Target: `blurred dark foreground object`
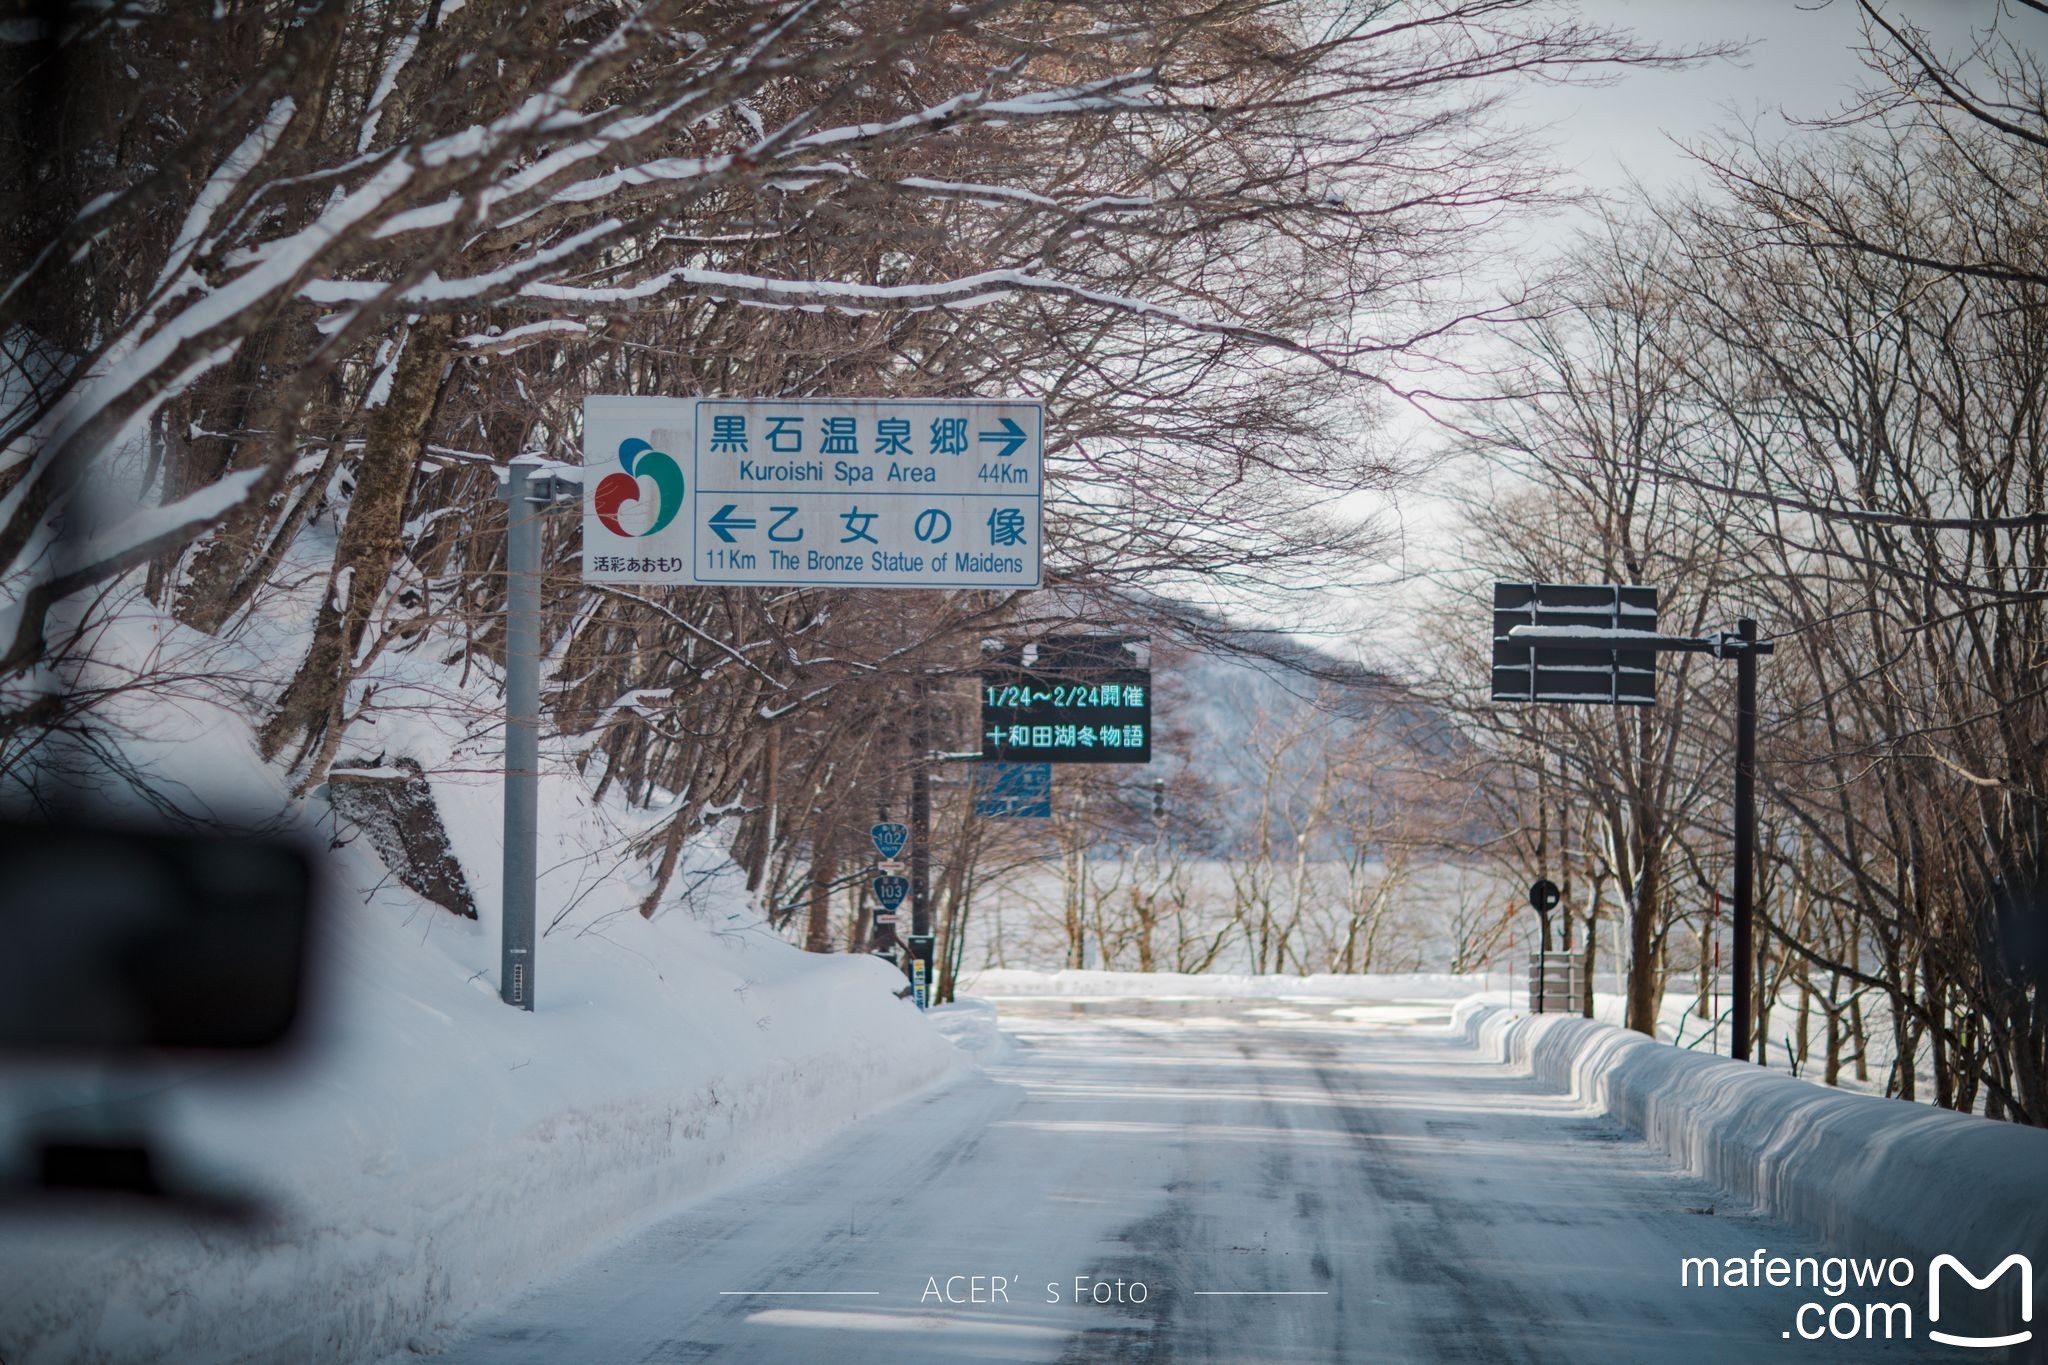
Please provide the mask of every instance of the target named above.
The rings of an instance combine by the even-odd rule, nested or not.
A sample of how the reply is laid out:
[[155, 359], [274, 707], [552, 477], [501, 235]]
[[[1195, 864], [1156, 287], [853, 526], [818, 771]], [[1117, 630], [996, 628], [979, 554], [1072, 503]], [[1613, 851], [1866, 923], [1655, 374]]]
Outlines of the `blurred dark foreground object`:
[[284, 1040], [298, 1014], [308, 938], [313, 870], [305, 855], [286, 841], [240, 836], [156, 832], [84, 825], [0, 823], [0, 1050], [242, 1049], [267, 1047]]
[[[302, 1008], [314, 899], [314, 864], [293, 843], [273, 837], [135, 829], [73, 821], [30, 823], [0, 819], [0, 1061], [80, 1061], [106, 1069], [179, 1057], [275, 1049], [288, 1039]], [[118, 1196], [231, 1219], [253, 1218], [260, 1210], [240, 1193], [195, 1178], [154, 1139], [149, 1103], [103, 1082], [97, 1097], [21, 1117], [14, 1151], [0, 1151], [0, 1203], [40, 1205], [58, 1197]]]

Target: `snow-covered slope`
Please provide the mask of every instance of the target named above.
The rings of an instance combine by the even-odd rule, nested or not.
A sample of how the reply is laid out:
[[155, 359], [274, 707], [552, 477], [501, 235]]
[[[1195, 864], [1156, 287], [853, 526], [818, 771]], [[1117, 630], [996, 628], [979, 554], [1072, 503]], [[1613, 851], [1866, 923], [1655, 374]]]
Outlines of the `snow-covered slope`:
[[625, 846], [651, 816], [610, 801], [600, 807], [557, 749], [544, 780], [536, 1013], [511, 1009], [497, 999], [498, 801], [494, 735], [464, 725], [484, 710], [433, 679], [441, 705], [384, 714], [377, 742], [424, 764], [483, 917], [457, 918], [398, 885], [367, 845], [317, 797], [293, 804], [283, 775], [257, 758], [239, 680], [268, 674], [266, 657], [296, 657], [258, 625], [232, 644], [195, 636], [137, 606], [110, 638], [105, 662], [185, 660], [191, 684], [134, 695], [122, 720], [129, 755], [186, 805], [299, 825], [330, 851], [308, 1036], [289, 1061], [103, 1074], [52, 1065], [0, 1072], [0, 1116], [45, 1125], [91, 1096], [144, 1097], [168, 1153], [212, 1183], [263, 1197], [274, 1218], [242, 1231], [176, 1216], [139, 1221], [52, 1213], [0, 1215], [0, 1359], [11, 1365], [71, 1361], [358, 1360], [429, 1343], [465, 1315], [738, 1174], [778, 1161], [967, 1064], [964, 1054], [895, 993], [902, 978], [876, 959], [803, 954], [766, 929], [714, 838], [690, 846], [662, 913], [650, 922], [636, 913], [649, 873]]

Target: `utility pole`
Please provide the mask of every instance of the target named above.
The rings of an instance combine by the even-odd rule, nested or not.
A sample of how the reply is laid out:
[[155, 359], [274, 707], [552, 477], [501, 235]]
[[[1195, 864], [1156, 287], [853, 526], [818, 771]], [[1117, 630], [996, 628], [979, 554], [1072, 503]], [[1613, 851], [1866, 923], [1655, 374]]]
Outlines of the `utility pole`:
[[559, 496], [575, 496], [578, 486], [555, 475], [542, 473], [544, 461], [524, 456], [510, 460], [500, 491], [507, 505], [506, 719], [504, 776], [500, 991], [505, 1003], [530, 1012], [534, 1010], [540, 640], [541, 512]]
[[927, 680], [921, 672], [913, 683], [911, 728], [912, 734], [910, 862], [912, 923], [909, 942], [914, 985], [922, 976], [923, 988], [918, 991], [918, 1004], [923, 1007], [933, 987], [934, 939], [931, 920], [929, 874], [931, 735]]
[[505, 1004], [533, 1011], [538, 771], [539, 509], [529, 493], [533, 465], [522, 459], [512, 460], [503, 488], [507, 506], [506, 710], [504, 773], [500, 988]]
[[1732, 1057], [1745, 1062], [1751, 1058], [1754, 884], [1756, 707], [1758, 622], [1751, 617], [1738, 618], [1736, 638], [1743, 643], [1737, 652], [1736, 759], [1734, 782], [1734, 905], [1733, 950], [1737, 970], [1732, 1027]]
[[1617, 657], [1624, 652], [1655, 653], [1701, 653], [1736, 662], [1736, 747], [1733, 803], [1735, 882], [1733, 913], [1733, 1008], [1731, 1054], [1736, 1061], [1751, 1060], [1751, 1001], [1755, 963], [1753, 949], [1755, 810], [1754, 786], [1757, 715], [1757, 658], [1774, 652], [1774, 643], [1760, 638], [1757, 620], [1742, 616], [1733, 632], [1724, 631], [1701, 637], [1672, 636], [1655, 632], [1615, 629], [1583, 631], [1571, 626], [1550, 627], [1512, 626], [1503, 638], [1510, 643], [1549, 649], [1599, 651]]

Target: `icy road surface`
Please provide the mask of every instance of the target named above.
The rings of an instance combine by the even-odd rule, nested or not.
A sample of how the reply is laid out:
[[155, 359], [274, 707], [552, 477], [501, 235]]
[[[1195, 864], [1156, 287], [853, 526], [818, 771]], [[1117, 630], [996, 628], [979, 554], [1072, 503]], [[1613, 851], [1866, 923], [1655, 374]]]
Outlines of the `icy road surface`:
[[[799, 1165], [702, 1203], [473, 1323], [437, 1360], [484, 1363], [636, 1362], [1295, 1361], [1652, 1361], [1908, 1359], [1930, 1343], [1807, 1342], [1783, 1336], [1815, 1289], [1680, 1288], [1680, 1257], [1825, 1254], [1786, 1227], [1740, 1214], [1604, 1119], [1486, 1061], [1443, 1031], [1444, 1006], [1256, 1001], [1001, 1001], [1002, 1024], [1019, 1046], [973, 1077], [869, 1119]], [[1918, 1287], [1886, 1296], [1920, 1304]]]

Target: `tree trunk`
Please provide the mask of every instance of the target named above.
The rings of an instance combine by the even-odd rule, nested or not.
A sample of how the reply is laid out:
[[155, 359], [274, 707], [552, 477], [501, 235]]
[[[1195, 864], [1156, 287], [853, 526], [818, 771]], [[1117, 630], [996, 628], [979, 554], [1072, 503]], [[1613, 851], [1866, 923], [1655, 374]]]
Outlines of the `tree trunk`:
[[1771, 1007], [1776, 994], [1771, 975], [1768, 933], [1759, 933], [1756, 938], [1752, 987], [1754, 1043], [1754, 1058], [1757, 1066], [1768, 1066], [1769, 1038]]
[[353, 673], [353, 663], [402, 547], [402, 528], [407, 496], [422, 440], [438, 398], [451, 325], [446, 317], [433, 317], [413, 326], [387, 402], [371, 421], [351, 503], [338, 543], [327, 591], [320, 606], [310, 649], [261, 735], [263, 757], [273, 758], [294, 739], [309, 745], [332, 722]]
[[1843, 1031], [1842, 1011], [1834, 1001], [1839, 988], [1839, 976], [1832, 980], [1826, 1011], [1826, 1052], [1824, 1066], [1824, 1082], [1830, 1086], [1838, 1086], [1840, 1078]]
[[819, 833], [810, 868], [809, 899], [805, 949], [812, 952], [827, 953], [832, 951], [831, 916], [831, 884], [836, 872], [833, 834], [829, 829]]
[[662, 841], [662, 851], [654, 884], [640, 905], [639, 912], [644, 919], [652, 919], [672, 879], [684, 838], [686, 827], [690, 822], [679, 812], [671, 821]]
[[1655, 1037], [1657, 1032], [1658, 974], [1655, 947], [1655, 929], [1661, 905], [1661, 862], [1646, 831], [1641, 846], [1641, 869], [1630, 911], [1631, 960], [1629, 966], [1626, 1020], [1628, 1028]]
[[[179, 437], [177, 458], [166, 471], [165, 501], [213, 483], [228, 474], [257, 467], [264, 459], [266, 441], [246, 434], [263, 373], [274, 354], [304, 342], [303, 328], [294, 328], [284, 347], [278, 346], [280, 327], [272, 326], [246, 339], [225, 377], [201, 388], [218, 401], [209, 404], [195, 396], [180, 405], [229, 434], [200, 438], [223, 447], [218, 455], [196, 448], [188, 427]], [[172, 594], [171, 613], [182, 623], [209, 634], [217, 632], [239, 604], [234, 589], [245, 575], [275, 518], [267, 500], [252, 499], [235, 508], [193, 551]]]

